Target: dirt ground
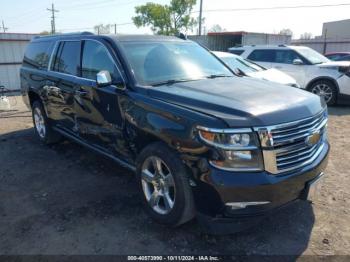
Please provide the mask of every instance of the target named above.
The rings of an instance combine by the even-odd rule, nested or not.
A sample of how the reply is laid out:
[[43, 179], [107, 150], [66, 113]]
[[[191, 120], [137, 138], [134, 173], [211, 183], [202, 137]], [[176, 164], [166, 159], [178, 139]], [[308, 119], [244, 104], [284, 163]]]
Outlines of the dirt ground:
[[306, 202], [298, 202], [285, 209], [280, 210], [257, 226], [246, 231], [228, 236], [209, 236], [201, 232], [196, 220], [177, 229], [160, 226], [153, 222], [143, 211], [138, 196], [133, 174], [110, 161], [74, 143], [67, 141], [57, 145], [48, 147], [40, 143], [34, 134], [31, 115], [21, 102], [21, 98], [17, 97], [17, 105], [10, 111], [0, 113], [0, 254], [142, 254], [210, 254], [214, 255], [225, 254], [244, 255], [248, 254], [309, 255], [350, 255], [350, 107], [338, 107], [330, 108], [329, 135], [332, 146], [326, 179], [318, 202], [312, 205]]

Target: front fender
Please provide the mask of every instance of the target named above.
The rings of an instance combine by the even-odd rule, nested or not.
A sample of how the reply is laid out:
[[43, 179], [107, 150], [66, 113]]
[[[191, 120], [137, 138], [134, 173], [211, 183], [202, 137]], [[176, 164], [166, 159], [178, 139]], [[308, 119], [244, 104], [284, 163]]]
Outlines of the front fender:
[[127, 134], [130, 140], [138, 149], [142, 149], [148, 139], [162, 141], [180, 152], [194, 154], [201, 154], [207, 151], [207, 148], [197, 140], [196, 129], [196, 125], [209, 126], [214, 126], [220, 128], [227, 128], [227, 125], [222, 121], [216, 118], [169, 103], [152, 98], [146, 95], [133, 92], [129, 93], [120, 104], [124, 113], [125, 120], [127, 127]]

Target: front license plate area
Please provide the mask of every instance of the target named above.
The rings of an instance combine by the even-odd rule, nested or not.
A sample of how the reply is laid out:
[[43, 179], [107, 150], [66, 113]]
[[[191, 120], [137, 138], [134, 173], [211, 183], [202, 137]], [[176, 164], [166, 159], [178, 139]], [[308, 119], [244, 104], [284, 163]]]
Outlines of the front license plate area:
[[322, 172], [317, 178], [313, 180], [308, 183], [308, 189], [307, 200], [311, 201], [309, 202], [314, 202], [318, 200], [322, 184], [323, 184], [324, 179], [324, 175]]

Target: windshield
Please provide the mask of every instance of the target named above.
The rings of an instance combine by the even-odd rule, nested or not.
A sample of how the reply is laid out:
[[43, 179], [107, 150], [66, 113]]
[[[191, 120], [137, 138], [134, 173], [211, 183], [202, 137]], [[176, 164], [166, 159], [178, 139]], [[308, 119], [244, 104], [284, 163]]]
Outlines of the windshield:
[[330, 60], [324, 56], [317, 52], [312, 49], [308, 48], [300, 48], [302, 49], [297, 49], [296, 51], [308, 60], [313, 64], [319, 64], [323, 63], [330, 62]]
[[168, 41], [164, 41], [160, 42], [121, 42], [127, 58], [134, 72], [137, 82], [144, 85], [156, 85], [163, 82], [170, 81], [188, 81], [206, 78], [213, 78], [216, 76], [233, 76], [233, 73], [227, 68], [216, 58], [209, 52], [197, 44], [190, 42]]
[[247, 60], [237, 57], [226, 56], [220, 58], [233, 70], [237, 69], [241, 70], [243, 73], [247, 74], [264, 70], [265, 69]]

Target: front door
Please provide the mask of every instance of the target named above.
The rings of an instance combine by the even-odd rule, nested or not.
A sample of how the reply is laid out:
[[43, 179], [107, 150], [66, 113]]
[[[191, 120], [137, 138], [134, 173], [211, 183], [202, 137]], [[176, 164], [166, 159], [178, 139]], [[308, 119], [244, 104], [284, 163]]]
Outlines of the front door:
[[[300, 56], [293, 50], [284, 50], [278, 49], [273, 51], [275, 52], [274, 56], [274, 60], [271, 64], [272, 67], [281, 71], [289, 75], [295, 79], [297, 83], [301, 85], [302, 86], [304, 86], [305, 79], [308, 65], [306, 63], [305, 59]], [[297, 59], [303, 62], [303, 64], [293, 64], [293, 62]]]
[[[124, 158], [128, 158], [127, 142], [124, 138], [123, 129], [123, 119], [119, 104], [121, 97], [125, 95], [125, 83], [119, 70], [116, 60], [109, 50], [106, 44], [95, 40], [86, 40], [82, 42], [81, 74], [80, 85], [75, 94], [75, 110], [78, 133], [81, 138], [91, 144], [109, 153], [118, 155]], [[96, 75], [101, 71], [107, 71], [111, 74], [112, 80], [112, 84], [104, 87], [98, 87], [96, 80]]]

